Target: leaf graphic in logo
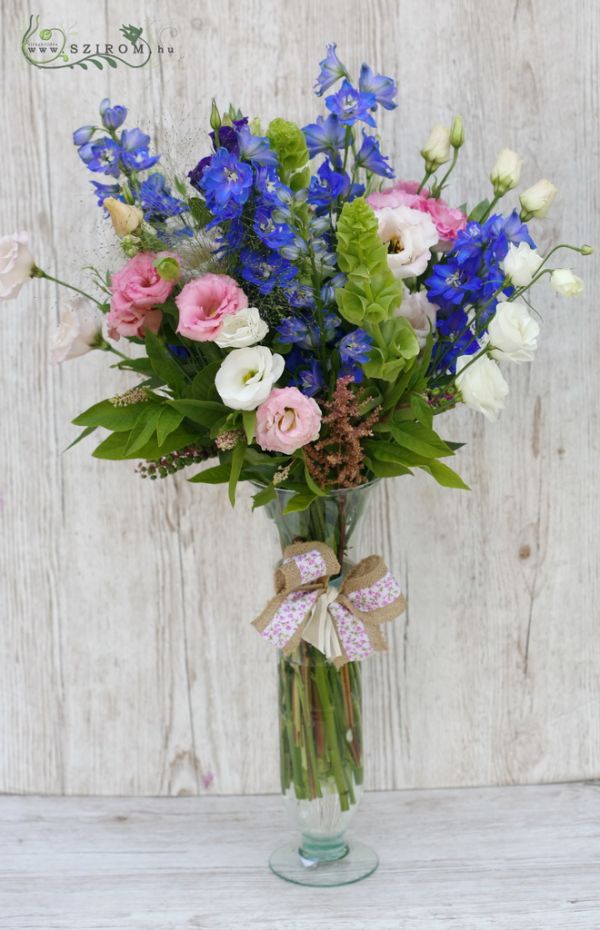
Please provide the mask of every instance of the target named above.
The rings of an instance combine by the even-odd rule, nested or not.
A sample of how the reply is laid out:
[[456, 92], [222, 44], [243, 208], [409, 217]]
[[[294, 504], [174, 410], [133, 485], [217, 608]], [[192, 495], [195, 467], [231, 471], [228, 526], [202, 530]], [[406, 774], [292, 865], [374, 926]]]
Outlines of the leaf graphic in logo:
[[143, 31], [143, 29], [139, 27], [135, 27], [130, 24], [127, 26], [123, 25], [120, 30], [126, 39], [133, 44], [137, 42]]

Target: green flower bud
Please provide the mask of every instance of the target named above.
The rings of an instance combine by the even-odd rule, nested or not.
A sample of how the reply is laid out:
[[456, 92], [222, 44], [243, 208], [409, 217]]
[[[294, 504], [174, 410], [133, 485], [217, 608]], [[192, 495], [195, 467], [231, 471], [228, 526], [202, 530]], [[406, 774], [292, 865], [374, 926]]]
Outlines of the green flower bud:
[[589, 255], [593, 253], [594, 249], [589, 245], [583, 245], [580, 250], [582, 255]]
[[132, 235], [125, 235], [121, 240], [121, 246], [126, 256], [133, 259], [141, 250], [141, 241], [139, 237]]
[[464, 143], [464, 128], [462, 118], [459, 114], [453, 118], [450, 130], [450, 143], [454, 149], [460, 148]]
[[178, 279], [180, 275], [180, 266], [178, 261], [175, 257], [169, 256], [158, 257], [154, 262], [154, 266], [158, 272], [159, 276], [164, 280], [169, 281], [174, 281]]
[[212, 102], [210, 118], [210, 125], [214, 132], [218, 132], [222, 124], [221, 118], [215, 99], [213, 98]]

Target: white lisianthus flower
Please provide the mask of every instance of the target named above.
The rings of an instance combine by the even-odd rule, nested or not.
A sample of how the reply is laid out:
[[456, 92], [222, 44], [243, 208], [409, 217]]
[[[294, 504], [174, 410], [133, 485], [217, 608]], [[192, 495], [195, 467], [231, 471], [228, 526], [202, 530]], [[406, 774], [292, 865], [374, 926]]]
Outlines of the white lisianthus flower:
[[421, 154], [425, 161], [428, 169], [434, 169], [445, 163], [450, 159], [451, 149], [450, 129], [441, 124], [435, 124], [431, 130], [430, 135], [421, 152]]
[[0, 300], [6, 300], [16, 297], [22, 286], [31, 275], [35, 264], [28, 247], [28, 236], [25, 232], [16, 234], [0, 237]]
[[524, 300], [517, 298], [512, 301], [504, 300], [499, 303], [495, 314], [488, 327], [489, 340], [492, 347], [492, 356], [496, 359], [501, 360], [505, 359], [517, 363], [533, 361], [537, 347], [537, 342], [540, 330], [539, 323], [532, 317]]
[[465, 404], [493, 421], [497, 420], [499, 412], [504, 408], [504, 403], [509, 389], [497, 363], [486, 355], [482, 355], [474, 361], [472, 356], [460, 356], [456, 362], [457, 374], [455, 381]]
[[542, 179], [520, 194], [519, 198], [523, 211], [530, 217], [534, 217], [541, 218], [545, 217], [557, 193], [558, 188], [547, 179]]
[[269, 329], [267, 323], [261, 319], [259, 309], [252, 307], [245, 307], [232, 314], [227, 315], [223, 317], [223, 323], [218, 333], [213, 340], [220, 348], [241, 348], [251, 346], [262, 341]]
[[500, 152], [490, 174], [490, 180], [496, 193], [502, 195], [517, 186], [520, 178], [523, 161], [517, 153], [507, 148], [503, 148]]
[[103, 205], [109, 213], [114, 230], [119, 237], [123, 237], [128, 235], [135, 231], [142, 223], [144, 216], [143, 212], [139, 207], [127, 204], [113, 197], [108, 197], [103, 201]]
[[102, 332], [101, 316], [83, 297], [75, 297], [67, 303], [60, 315], [60, 323], [51, 341], [51, 361], [56, 364], [75, 358], [87, 353], [99, 344]]
[[434, 223], [428, 214], [404, 205], [396, 207], [385, 207], [374, 211], [377, 218], [379, 235], [383, 242], [388, 245], [388, 264], [395, 277], [401, 279], [420, 275], [424, 272], [431, 257], [431, 248], [438, 243], [438, 234]]
[[512, 284], [518, 287], [524, 287], [530, 285], [533, 278], [543, 261], [536, 249], [532, 249], [526, 242], [521, 242], [517, 245], [511, 242], [506, 256], [500, 264], [501, 268], [509, 278]]
[[552, 287], [559, 295], [570, 297], [579, 295], [583, 292], [584, 283], [582, 279], [576, 275], [569, 269], [556, 269], [551, 273], [550, 282]]
[[428, 301], [426, 290], [421, 290], [411, 294], [407, 292], [400, 306], [395, 312], [395, 316], [405, 317], [411, 323], [420, 346], [424, 346], [427, 338], [435, 329], [438, 306]]
[[215, 377], [215, 386], [225, 405], [235, 410], [254, 410], [268, 397], [274, 384], [284, 371], [285, 363], [281, 355], [272, 353], [266, 346], [254, 346], [232, 350], [223, 361]]

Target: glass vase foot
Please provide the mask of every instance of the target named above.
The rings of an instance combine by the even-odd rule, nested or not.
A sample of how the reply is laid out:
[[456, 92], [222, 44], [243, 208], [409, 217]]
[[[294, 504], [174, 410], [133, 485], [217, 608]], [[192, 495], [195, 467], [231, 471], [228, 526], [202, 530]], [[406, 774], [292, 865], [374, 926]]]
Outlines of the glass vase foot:
[[354, 840], [347, 847], [347, 851], [340, 859], [328, 860], [306, 858], [298, 844], [290, 841], [277, 848], [271, 856], [269, 863], [271, 870], [279, 877], [287, 881], [297, 884], [316, 887], [334, 887], [354, 883], [366, 878], [375, 871], [379, 863], [377, 854], [369, 846]]

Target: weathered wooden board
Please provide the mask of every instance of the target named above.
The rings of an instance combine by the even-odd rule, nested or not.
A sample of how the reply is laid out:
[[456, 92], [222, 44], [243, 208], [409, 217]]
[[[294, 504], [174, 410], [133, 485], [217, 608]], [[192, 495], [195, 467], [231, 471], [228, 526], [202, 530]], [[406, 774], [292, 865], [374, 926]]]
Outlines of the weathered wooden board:
[[353, 833], [376, 847], [381, 867], [367, 881], [337, 889], [310, 889], [287, 884], [270, 873], [266, 864], [273, 848], [288, 837], [278, 796], [140, 799], [8, 798], [0, 799], [0, 823], [3, 840], [0, 855], [0, 929], [5, 930], [340, 930], [541, 930], [592, 930], [600, 925], [598, 874], [600, 866], [600, 788], [596, 785], [565, 785], [368, 794]]
[[[263, 514], [251, 515], [246, 493], [233, 513], [222, 489], [192, 487], [179, 477], [157, 484], [142, 481], [128, 464], [97, 463], [83, 444], [63, 455], [75, 432], [68, 422], [83, 407], [118, 390], [104, 356], [50, 368], [47, 347], [62, 296], [37, 281], [0, 309], [0, 495], [0, 791], [51, 793], [184, 794], [202, 792], [209, 772], [215, 793], [263, 792], [277, 789], [274, 657], [247, 624], [270, 594], [276, 539]], [[231, 0], [129, 5], [55, 2], [42, 11], [50, 25], [62, 23], [84, 40], [102, 41], [126, 19], [167, 37], [176, 51], [151, 68], [47, 73], [27, 66], [18, 49], [25, 13], [16, 1], [2, 4], [1, 230], [30, 229], [40, 265], [73, 281], [87, 260], [103, 265], [117, 253], [97, 231], [100, 216], [69, 137], [73, 128], [90, 121], [103, 95], [129, 106], [132, 120], [151, 130], [166, 161], [186, 171], [206, 149], [210, 96], [266, 118], [282, 113], [307, 122], [320, 110], [310, 88], [325, 41], [337, 40], [341, 56], [355, 70], [363, 58], [399, 78], [400, 107], [383, 120], [387, 147], [405, 178], [420, 174], [418, 148], [432, 123], [462, 111], [467, 127], [467, 144], [452, 193], [457, 203], [485, 192], [488, 169], [502, 144], [517, 148], [525, 158], [524, 183], [549, 175], [562, 191], [539, 238], [598, 242], [598, 4], [591, 0], [518, 0], [514, 2], [307, 0]], [[600, 336], [595, 298], [600, 283], [594, 259], [577, 265], [587, 279], [586, 297], [570, 303], [542, 291], [543, 337], [536, 364], [512, 370], [509, 408], [496, 426], [464, 411], [446, 421], [449, 438], [469, 441], [458, 460], [473, 493], [444, 491], [421, 479], [396, 480], [381, 487], [367, 522], [363, 551], [380, 551], [405, 581], [411, 608], [391, 633], [390, 654], [370, 662], [367, 670], [368, 784], [378, 788], [548, 781], [595, 777], [600, 774], [599, 538], [596, 481], [600, 433], [598, 409]]]

